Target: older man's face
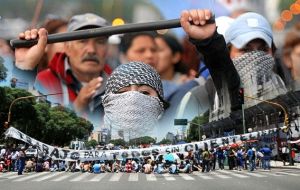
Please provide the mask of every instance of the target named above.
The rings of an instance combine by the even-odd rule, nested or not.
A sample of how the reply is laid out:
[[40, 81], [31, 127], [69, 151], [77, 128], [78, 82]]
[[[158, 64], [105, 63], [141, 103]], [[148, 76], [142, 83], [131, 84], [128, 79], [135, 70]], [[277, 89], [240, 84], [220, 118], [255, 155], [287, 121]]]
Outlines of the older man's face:
[[[95, 38], [79, 40], [75, 41], [67, 42], [65, 45], [65, 51], [69, 58], [70, 65], [72, 69], [72, 70], [75, 74], [78, 73], [82, 74], [95, 76], [99, 75], [104, 68], [105, 61], [107, 50], [107, 38], [105, 37], [98, 37], [100, 38]], [[89, 81], [85, 81], [83, 82], [87, 82]]]

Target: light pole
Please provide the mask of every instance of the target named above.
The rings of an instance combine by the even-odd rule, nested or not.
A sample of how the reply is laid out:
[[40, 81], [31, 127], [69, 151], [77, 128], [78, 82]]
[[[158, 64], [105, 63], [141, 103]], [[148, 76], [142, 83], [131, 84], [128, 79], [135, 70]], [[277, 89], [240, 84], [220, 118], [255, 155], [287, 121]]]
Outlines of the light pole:
[[198, 130], [199, 136], [198, 138], [200, 142], [201, 139], [201, 128], [203, 125], [191, 122], [192, 121], [187, 122], [190, 124], [197, 125], [198, 126]]
[[246, 131], [245, 119], [244, 108], [244, 102], [242, 105], [242, 111], [243, 125], [243, 132], [245, 135]]
[[53, 94], [39, 95], [35, 95], [20, 97], [15, 99], [15, 101], [14, 99], [10, 105], [8, 115], [7, 121], [5, 123], [5, 128], [8, 128], [10, 123], [11, 117], [11, 111], [12, 107], [17, 101], [27, 99], [40, 97], [49, 96], [58, 95], [63, 93], [51, 93]]

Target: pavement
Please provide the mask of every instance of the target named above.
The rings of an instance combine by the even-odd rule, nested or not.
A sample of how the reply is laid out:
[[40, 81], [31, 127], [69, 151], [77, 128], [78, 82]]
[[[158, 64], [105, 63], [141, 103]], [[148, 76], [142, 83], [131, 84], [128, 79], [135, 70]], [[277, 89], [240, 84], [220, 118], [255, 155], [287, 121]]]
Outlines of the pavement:
[[177, 175], [163, 174], [123, 173], [103, 173], [99, 174], [85, 173], [58, 172], [26, 173], [20, 176], [15, 172], [0, 173], [0, 185], [1, 189], [10, 190], [51, 190], [55, 189], [64, 190], [86, 190], [99, 189], [99, 188], [107, 190], [113, 189], [132, 190], [156, 190], [160, 189], [169, 190], [217, 190], [229, 190], [227, 189], [236, 190], [251, 190], [255, 189], [264, 190], [299, 190], [299, 184], [300, 170], [272, 168], [270, 171], [259, 169], [252, 172], [245, 170], [241, 171], [233, 170], [218, 170], [208, 173], [194, 172], [190, 174], [181, 174]]
[[282, 161], [277, 161], [271, 160], [271, 161], [270, 163], [272, 168], [279, 168], [294, 169], [300, 169], [300, 163], [295, 162], [293, 166], [289, 165], [289, 164], [287, 161], [285, 167]]

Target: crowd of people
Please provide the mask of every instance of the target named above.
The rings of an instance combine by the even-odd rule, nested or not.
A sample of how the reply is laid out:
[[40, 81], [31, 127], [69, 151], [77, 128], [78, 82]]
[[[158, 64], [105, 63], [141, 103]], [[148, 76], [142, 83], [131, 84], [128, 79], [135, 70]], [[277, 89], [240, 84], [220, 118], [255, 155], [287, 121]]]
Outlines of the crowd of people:
[[248, 146], [235, 146], [221, 147], [210, 149], [200, 149], [196, 151], [191, 151], [184, 153], [173, 153], [169, 152], [163, 155], [133, 158], [131, 159], [125, 158], [121, 160], [116, 159], [112, 160], [95, 160], [91, 161], [71, 160], [53, 160], [47, 156], [42, 157], [38, 155], [26, 155], [25, 148], [17, 149], [2, 148], [0, 158], [0, 172], [16, 172], [20, 175], [24, 172], [41, 172], [45, 171], [54, 172], [58, 171], [73, 172], [79, 172], [102, 173], [108, 172], [115, 173], [121, 172], [130, 173], [143, 173], [148, 174], [152, 173], [159, 174], [168, 173], [172, 174], [197, 172], [206, 172], [213, 171], [217, 169], [222, 170], [227, 166], [229, 170], [246, 170], [253, 171], [259, 168], [266, 170], [271, 170], [270, 161], [273, 156], [271, 149], [266, 145], [260, 148], [250, 145]]
[[[79, 115], [87, 116], [97, 125], [103, 125], [104, 110], [102, 97], [107, 90], [106, 84], [116, 65], [121, 65], [131, 62], [139, 62], [152, 66], [159, 75], [162, 82], [163, 94], [159, 94], [161, 99], [167, 101], [169, 105], [160, 118], [161, 125], [160, 129], [167, 132], [179, 112], [188, 112], [198, 105], [192, 97], [184, 101], [185, 95], [198, 98], [201, 103], [201, 113], [211, 108], [216, 107], [218, 102], [225, 102], [224, 92], [229, 90], [230, 98], [229, 103], [232, 111], [239, 109], [240, 105], [237, 97], [242, 83], [246, 93], [260, 93], [250, 90], [249, 82], [256, 80], [258, 86], [264, 83], [272, 83], [273, 89], [265, 89], [266, 93], [271, 95], [265, 97], [271, 98], [287, 92], [286, 87], [292, 83], [283, 82], [286, 77], [282, 74], [286, 63], [292, 74], [291, 81], [297, 81], [298, 73], [297, 64], [291, 63], [295, 58], [290, 59], [287, 51], [285, 51], [283, 63], [277, 63], [274, 58], [276, 49], [270, 24], [264, 17], [258, 14], [249, 12], [243, 13], [231, 22], [223, 34], [218, 34], [215, 23], [205, 24], [211, 18], [211, 12], [207, 10], [191, 10], [182, 12], [181, 19], [181, 24], [186, 33], [189, 40], [189, 47], [184, 47], [177, 38], [169, 34], [161, 35], [150, 32], [125, 33], [121, 38], [117, 52], [112, 54], [108, 36], [79, 40], [47, 45], [47, 33], [64, 32], [69, 32], [86, 29], [99, 28], [110, 25], [104, 18], [92, 13], [81, 14], [73, 16], [68, 22], [61, 20], [48, 21], [42, 26], [45, 28], [28, 30], [19, 35], [20, 39], [28, 40], [38, 38], [39, 43], [31, 48], [16, 48], [13, 57], [15, 57], [15, 66], [22, 70], [36, 70], [34, 87], [40, 94], [63, 93], [59, 95], [48, 97], [51, 102], [73, 108]], [[183, 110], [179, 110], [182, 104], [188, 102], [189, 106]], [[289, 46], [291, 40], [287, 39], [286, 47], [298, 47], [294, 44]], [[250, 74], [244, 70], [249, 67], [255, 69]], [[200, 73], [205, 69], [209, 71], [209, 75]], [[197, 95], [197, 89], [201, 89], [202, 93]], [[190, 117], [200, 113], [189, 113]], [[219, 100], [215, 98], [216, 91]], [[250, 94], [255, 97], [259, 94]], [[194, 50], [194, 56], [190, 56]], [[196, 77], [195, 73], [201, 74]], [[254, 20], [251, 24], [249, 20]]]
[[[274, 58], [276, 49], [270, 24], [263, 16], [256, 13], [246, 12], [234, 19], [224, 34], [219, 34], [215, 23], [207, 23], [214, 15], [208, 10], [191, 10], [183, 11], [180, 17], [180, 22], [194, 51], [202, 54], [202, 60], [197, 60], [196, 69], [192, 70], [192, 66], [183, 62], [185, 50], [175, 37], [164, 35], [155, 35], [151, 32], [143, 32], [123, 34], [119, 48], [120, 53], [118, 57], [107, 57], [113, 54], [109, 51], [108, 36], [64, 42], [61, 46], [47, 45], [47, 36], [50, 28], [33, 29], [20, 33], [19, 38], [25, 40], [38, 39], [38, 43], [30, 48], [16, 48], [13, 56], [16, 61], [6, 64], [12, 64], [22, 70], [34, 70], [34, 88], [41, 94], [62, 93], [56, 96], [49, 97], [50, 102], [72, 108], [78, 114], [88, 118], [97, 125], [119, 130], [124, 129], [136, 132], [137, 136], [148, 132], [157, 127], [158, 133], [153, 135], [166, 135], [173, 127], [173, 121], [183, 103], [187, 106], [181, 112], [196, 110], [191, 116], [199, 115], [199, 105], [203, 113], [210, 108], [218, 108], [221, 102], [226, 102], [226, 97], [231, 111], [241, 109], [241, 103], [238, 97], [242, 84], [246, 94], [253, 96], [264, 94], [264, 98], [269, 99], [285, 93], [289, 88], [297, 91], [300, 73], [299, 65], [299, 35], [288, 36], [285, 44], [283, 64], [276, 62]], [[118, 167], [117, 171], [142, 171], [146, 173], [166, 171], [176, 171], [189, 172], [199, 167], [201, 171], [208, 171], [215, 168], [217, 162], [222, 169], [222, 155], [228, 159], [229, 169], [244, 168], [248, 159], [250, 171], [256, 166], [251, 158], [259, 152], [263, 154], [263, 158], [268, 157], [267, 148], [258, 151], [251, 148], [238, 150], [230, 149], [218, 157], [219, 150], [204, 150], [199, 159], [190, 159], [172, 163], [159, 159], [133, 160], [109, 162], [95, 163], [72, 164], [67, 170], [92, 171], [92, 167], [98, 171], [113, 171]], [[109, 26], [108, 22], [104, 18], [92, 13], [74, 15], [68, 23], [62, 22], [56, 27], [69, 32], [87, 29], [99, 28]], [[209, 72], [209, 76], [202, 76], [200, 72], [204, 70], [200, 65], [202, 61]], [[282, 71], [286, 67], [291, 73], [289, 83]], [[59, 169], [59, 164], [54, 161], [45, 165], [51, 170], [53, 164]], [[263, 168], [269, 168], [268, 159], [263, 159]], [[39, 160], [30, 160], [29, 165], [40, 164]], [[24, 159], [18, 159], [21, 166], [26, 168]], [[116, 68], [108, 63], [116, 62], [121, 65]], [[250, 87], [254, 83], [260, 88], [256, 91]], [[291, 31], [299, 33], [299, 27], [295, 26]], [[198, 57], [189, 57], [191, 63]], [[19, 158], [23, 158], [23, 154], [19, 152]], [[195, 77], [195, 72], [201, 76]], [[61, 30], [52, 30], [57, 33]], [[228, 91], [229, 97], [225, 96]], [[269, 83], [268, 87], [263, 85]]]

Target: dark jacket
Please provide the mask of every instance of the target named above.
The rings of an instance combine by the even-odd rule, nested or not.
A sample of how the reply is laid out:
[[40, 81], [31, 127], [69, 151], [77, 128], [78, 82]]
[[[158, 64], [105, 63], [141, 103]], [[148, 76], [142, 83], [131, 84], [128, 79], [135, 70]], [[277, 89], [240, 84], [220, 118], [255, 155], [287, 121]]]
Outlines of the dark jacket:
[[204, 60], [205, 64], [209, 71], [211, 75], [214, 85], [219, 96], [224, 83], [228, 84], [227, 85], [230, 96], [231, 108], [232, 111], [237, 110], [241, 108], [241, 103], [238, 98], [239, 96], [239, 91], [241, 86], [240, 83], [240, 78], [238, 73], [234, 66], [232, 61], [223, 36], [217, 33], [217, 30], [212, 37], [208, 39], [202, 41], [198, 41], [193, 39], [189, 39], [196, 47], [198, 51], [204, 55]]

